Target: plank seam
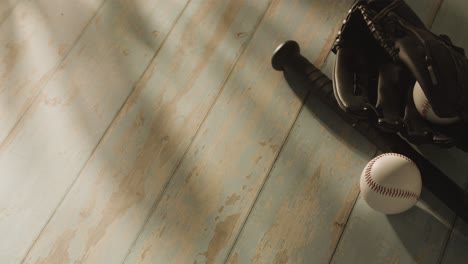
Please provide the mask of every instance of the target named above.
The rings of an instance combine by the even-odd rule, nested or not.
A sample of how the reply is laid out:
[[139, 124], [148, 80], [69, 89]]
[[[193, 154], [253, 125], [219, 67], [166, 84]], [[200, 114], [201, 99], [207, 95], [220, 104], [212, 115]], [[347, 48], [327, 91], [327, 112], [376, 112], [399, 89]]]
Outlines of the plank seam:
[[[310, 95], [312, 94], [310, 90], [308, 90], [301, 103], [301, 106], [296, 113], [292, 123], [289, 127], [289, 130], [281, 142], [282, 142], [281, 146], [272, 163], [259, 189], [255, 198], [248, 211], [247, 215], [244, 220], [239, 231], [238, 232], [235, 239], [232, 244], [232, 245], [223, 263], [227, 263], [227, 262], [231, 256], [235, 246], [240, 236], [241, 235], [253, 209], [259, 198], [263, 190], [266, 183], [270, 177], [272, 171], [275, 166], [278, 159], [288, 141], [290, 137], [291, 132], [295, 125], [300, 114], [303, 110], [306, 103]], [[317, 68], [322, 69], [326, 61], [327, 56], [320, 64]]]
[[[356, 205], [360, 195], [360, 190], [353, 203], [353, 205], [345, 221], [344, 226], [337, 241], [336, 242], [335, 247], [330, 257], [329, 264], [331, 264], [334, 256], [335, 256], [336, 252], [340, 242], [341, 242], [343, 235], [345, 231], [348, 226], [349, 220], [354, 209]], [[376, 147], [374, 154], [373, 155], [374, 158], [378, 155], [379, 151]]]
[[237, 234], [235, 239], [225, 259], [224, 263], [227, 263], [238, 240], [249, 218], [251, 213], [261, 194], [267, 182], [270, 177], [272, 171], [275, 166], [278, 159], [283, 150], [290, 138], [291, 131], [292, 131], [300, 113], [301, 113], [308, 98], [311, 93], [308, 91], [302, 101], [301, 106], [295, 115], [292, 123], [289, 127], [289, 129], [285, 136], [281, 141], [282, 143], [280, 148], [278, 152], [274, 158], [260, 187], [255, 197], [241, 226], [242, 226]]
[[438, 4], [435, 9], [431, 19], [428, 22], [430, 23], [427, 25], [430, 29], [434, 23], [438, 13], [439, 12], [442, 5], [444, 1], [445, 0], [439, 0]]
[[[445, 258], [447, 253], [448, 245], [450, 241], [454, 231], [454, 229], [458, 220], [459, 220], [459, 216], [455, 215], [451, 225], [450, 230], [448, 230], [440, 255], [438, 259], [438, 263], [442, 263], [442, 262]], [[443, 3], [444, 3], [444, 0], [439, 0], [437, 7], [435, 8], [434, 13], [429, 23], [428, 27], [432, 28], [433, 25], [441, 8]], [[467, 190], [468, 192], [468, 186], [465, 186], [465, 190]]]
[[39, 90], [32, 100], [28, 107], [26, 108], [12, 127], [8, 133], [8, 134], [0, 144], [0, 150], [4, 145], [6, 141], [7, 143], [10, 137], [11, 137], [12, 133], [18, 126], [21, 122], [28, 111], [34, 105], [38, 98], [43, 92], [43, 87], [45, 87], [48, 83], [55, 75], [58, 70], [63, 64], [79, 41], [98, 13], [100, 9], [104, 6], [104, 3], [108, 0], [103, 0], [100, 5], [97, 9], [93, 16], [92, 16], [83, 28], [82, 30], [76, 38], [71, 46], [67, 52], [58, 63], [52, 70], [50, 75], [47, 77], [45, 82], [40, 86]]
[[[457, 215], [455, 215], [455, 216], [450, 229], [448, 232], [447, 238], [445, 240], [441, 254], [438, 260], [439, 262], [437, 263], [442, 263], [446, 256], [449, 243], [453, 235], [454, 231], [455, 228], [458, 221], [464, 221]], [[468, 193], [468, 183], [465, 187], [465, 191], [467, 191]]]
[[441, 262], [445, 259], [447, 252], [448, 245], [452, 237], [454, 230], [454, 228], [459, 218], [458, 216], [455, 216], [451, 226], [450, 230], [448, 230], [447, 235], [442, 246], [442, 249], [440, 255], [438, 259], [438, 263], [443, 263]]
[[[148, 64], [146, 68], [142, 73], [133, 86], [133, 88], [111, 121], [101, 137], [92, 151], [90, 155], [82, 167], [77, 174], [77, 175], [70, 185], [66, 190], [60, 201], [45, 224], [24, 256], [21, 263], [24, 263], [28, 255], [35, 245], [45, 229], [60, 207], [63, 203], [69, 192], [73, 187], [79, 178], [96, 151], [114, 123], [115, 120], [119, 115], [131, 96], [134, 92], [137, 85], [148, 69], [152, 62], [158, 54], [170, 34], [181, 16], [185, 9], [188, 4], [186, 4], [186, 5], [181, 11], [179, 15], [175, 20], [173, 25], [159, 47], [156, 50], [154, 55]], [[94, 17], [98, 14], [100, 10], [108, 0], [104, 0], [101, 5], [85, 27], [83, 31], [77, 39], [75, 43], [79, 40], [89, 25], [93, 21]], [[192, 0], [188, 0], [189, 3]], [[73, 46], [69, 52], [73, 49]]]
[[270, 0], [270, 1], [263, 15], [259, 20], [253, 30], [253, 32], [245, 43], [236, 57], [234, 62], [230, 68], [228, 73], [223, 81], [220, 86], [221, 88], [217, 93], [204, 117], [198, 126], [194, 135], [193, 136], [191, 141], [184, 152], [184, 153], [178, 160], [174, 169], [171, 173], [171, 175], [164, 186], [162, 192], [158, 196], [149, 212], [147, 217], [145, 221], [132, 244], [129, 249], [126, 256], [121, 263], [125, 263], [126, 260], [130, 254], [136, 243], [141, 234], [148, 223], [151, 217], [158, 207], [161, 200], [164, 195], [167, 191], [167, 189], [174, 177], [177, 171], [180, 167], [188, 152], [191, 148], [196, 140], [202, 126], [206, 121], [207, 118], [212, 111], [213, 107], [224, 90], [226, 84], [230, 78], [232, 73], [236, 66], [239, 59], [244, 53], [251, 40], [257, 31], [259, 27], [265, 16], [270, 8], [271, 4], [274, 0]]
[[[128, 257], [135, 245], [142, 232], [149, 221], [150, 218], [155, 209], [154, 210], [155, 203], [159, 202], [162, 198], [165, 191], [168, 186], [171, 179], [174, 174], [175, 171], [178, 167], [180, 163], [180, 159], [176, 164], [175, 168], [171, 173], [171, 175], [164, 185], [163, 190], [157, 197], [150, 210], [147, 216], [140, 229], [127, 250], [127, 252], [121, 262], [122, 263], [124, 263]], [[181, 11], [169, 33], [167, 35], [160, 47], [161, 50], [166, 41], [169, 37], [170, 36], [173, 29], [177, 24], [179, 20], [185, 12], [187, 8], [190, 4], [192, 0], [188, 0], [182, 11]], [[181, 156], [184, 157], [186, 152]], [[156, 57], [156, 56], [151, 60], [153, 61]]]

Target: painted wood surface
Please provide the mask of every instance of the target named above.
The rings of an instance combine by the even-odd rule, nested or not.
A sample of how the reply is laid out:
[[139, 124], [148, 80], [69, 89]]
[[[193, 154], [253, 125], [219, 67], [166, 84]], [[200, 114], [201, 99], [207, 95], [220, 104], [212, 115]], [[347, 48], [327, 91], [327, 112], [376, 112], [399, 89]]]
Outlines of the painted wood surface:
[[[332, 143], [323, 143], [324, 137], [331, 133], [340, 134], [350, 128], [331, 113], [326, 114], [321, 120], [334, 120], [335, 131], [325, 133], [321, 124], [310, 125], [319, 118], [311, 116], [309, 112], [319, 113], [325, 111], [316, 106], [315, 98], [309, 98], [305, 108], [301, 112], [288, 140], [263, 191], [246, 224], [230, 258], [231, 263], [248, 263], [252, 262], [265, 263], [328, 263], [331, 259], [350, 212], [358, 195], [358, 185], [360, 174], [366, 163], [371, 159], [375, 149], [368, 146], [364, 155], [346, 145], [338, 146], [335, 138]], [[431, 15], [437, 10], [437, 3], [430, 3], [418, 1], [410, 3], [415, 10], [421, 10], [421, 18], [428, 24], [432, 22]], [[374, 263], [361, 261], [352, 253], [361, 254], [359, 250], [342, 254], [348, 259], [340, 259], [339, 263]], [[323, 68], [324, 73], [331, 76], [335, 56], [330, 54]], [[368, 232], [364, 232], [346, 236], [352, 241], [349, 246], [350, 252], [354, 240], [360, 240]], [[345, 162], [337, 163], [336, 153], [343, 155]], [[302, 135], [296, 136], [294, 131], [304, 129], [309, 128], [308, 133], [304, 131]], [[304, 167], [320, 171], [315, 173], [301, 171]], [[349, 137], [349, 132], [345, 142], [355, 141], [358, 136]], [[361, 150], [366, 149], [366, 144], [361, 143]], [[311, 148], [310, 153], [306, 150], [298, 151], [303, 148]], [[312, 153], [321, 153], [318, 158]], [[438, 250], [443, 249], [443, 242]], [[290, 147], [297, 152], [289, 151]], [[307, 134], [315, 136], [307, 138]], [[349, 156], [344, 153], [354, 153]], [[435, 238], [438, 232], [433, 232]], [[391, 255], [395, 252], [386, 252]]]
[[316, 98], [310, 97], [299, 116], [251, 213], [232, 252], [228, 263], [329, 263], [359, 192], [359, 175], [366, 164], [375, 154], [376, 148], [350, 126], [345, 124], [339, 116]]
[[[230, 263], [293, 263], [328, 262], [341, 236], [332, 263], [438, 263], [464, 263], [466, 256], [468, 226], [458, 219], [452, 233], [453, 214], [426, 190], [418, 206], [402, 215], [388, 217], [370, 210], [357, 195], [357, 176], [375, 149], [314, 98], [307, 99], [306, 107], [302, 107], [306, 89], [291, 91], [281, 75], [270, 67], [271, 53], [278, 44], [288, 39], [296, 39], [303, 48], [302, 53], [330, 75], [334, 58], [329, 49], [341, 21], [352, 1], [301, 0], [221, 1], [114, 0], [100, 5], [101, 0], [63, 1], [59, 2], [20, 0], [1, 24], [1, 11], [14, 0], [0, 2], [0, 43], [7, 45], [12, 39], [7, 33], [21, 33], [14, 38], [26, 40], [29, 53], [0, 49], [0, 57], [5, 64], [12, 55], [16, 65], [10, 75], [0, 65], [0, 75], [20, 89], [15, 98], [0, 88], [0, 143], [9, 134], [3, 130], [5, 109], [17, 110], [15, 125], [24, 112], [24, 116], [0, 149], [0, 235], [0, 258], [1, 263], [43, 263], [221, 263], [226, 260]], [[425, 147], [421, 151], [462, 185], [466, 183], [465, 156], [452, 150], [444, 152]], [[448, 18], [436, 18], [434, 28], [444, 30], [445, 23], [463, 24], [465, 4], [461, 1], [445, 0], [440, 13], [446, 12]], [[427, 24], [432, 23], [442, 1], [410, 1]], [[462, 31], [455, 27], [455, 42], [463, 43]], [[58, 57], [60, 43], [66, 43], [66, 51]], [[458, 23], [449, 19], [454, 12]], [[88, 22], [100, 7], [96, 17]]]
[[353, 210], [331, 263], [411, 263], [439, 263], [443, 253], [453, 219], [453, 213], [449, 210], [427, 191], [423, 188], [422, 200], [414, 207], [403, 213], [395, 215], [385, 215], [370, 208], [360, 196]]
[[[111, 122], [139, 79], [185, 6], [186, 1], [121, 0], [119, 1], [107, 1], [94, 18], [59, 69], [51, 78], [0, 149], [0, 235], [9, 238], [0, 240], [0, 263], [14, 263], [22, 259], [68, 190]], [[81, 2], [75, 10], [67, 10], [74, 16], [80, 16], [79, 10], [93, 8], [93, 2]], [[47, 36], [56, 42], [53, 35], [47, 35], [43, 30], [35, 33], [42, 37]], [[56, 14], [57, 9], [61, 4], [49, 8]], [[61, 40], [66, 33], [59, 33], [56, 39]], [[60, 24], [52, 26], [60, 29]]]
[[61, 62], [65, 58], [80, 36], [92, 17], [100, 6], [103, 0], [87, 0], [73, 1], [49, 0], [27, 1], [20, 1], [0, 25], [0, 42], [3, 48], [0, 49], [0, 104], [0, 144], [2, 144], [39, 93], [45, 84], [49, 81]]
[[229, 79], [165, 191], [159, 203], [133, 248], [125, 263], [221, 263], [226, 259], [238, 233], [246, 218], [264, 181], [270, 170], [301, 106], [305, 90], [294, 92], [288, 89], [282, 76], [272, 69], [270, 63], [271, 54], [276, 46], [287, 39], [295, 39], [302, 43], [312, 43], [307, 50], [307, 56], [319, 65], [323, 64], [339, 24], [352, 1], [339, 1], [332, 3], [325, 1], [273, 1], [266, 15], [246, 50], [237, 63]]
[[[159, 199], [164, 188], [184, 154], [206, 114], [215, 100], [238, 57], [256, 29], [269, 4], [268, 0], [251, 2], [235, 0], [227, 1], [208, 0], [204, 1], [192, 1], [188, 6], [127, 102], [85, 167], [78, 179], [26, 258], [26, 263], [72, 263], [76, 262], [95, 263], [119, 263], [123, 260], [150, 214], [154, 203]], [[164, 6], [160, 1], [156, 6]]]

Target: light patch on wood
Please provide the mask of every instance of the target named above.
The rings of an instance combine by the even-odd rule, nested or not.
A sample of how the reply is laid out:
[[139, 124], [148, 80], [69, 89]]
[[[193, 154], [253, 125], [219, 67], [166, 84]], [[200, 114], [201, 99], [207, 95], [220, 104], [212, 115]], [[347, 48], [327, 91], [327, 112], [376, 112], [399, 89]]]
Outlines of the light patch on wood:
[[197, 166], [190, 171], [187, 175], [184, 181], [187, 184], [189, 184], [192, 177], [198, 177], [202, 171], [204, 171], [207, 165], [208, 160], [207, 159], [203, 159], [202, 161], [198, 163], [198, 166]]
[[241, 199], [241, 196], [237, 194], [231, 194], [233, 195], [229, 196], [225, 204], [227, 206], [233, 205], [234, 204], [239, 200]]
[[206, 263], [217, 263], [216, 259], [220, 251], [223, 250], [227, 243], [230, 239], [232, 235], [241, 214], [239, 213], [233, 215], [227, 216], [225, 220], [217, 224], [214, 231], [214, 235], [211, 240], [208, 247], [207, 251], [201, 254], [206, 257]]
[[267, 140], [269, 141], [262, 141], [257, 144], [261, 145], [263, 147], [272, 142], [272, 138], [271, 137]]
[[[316, 196], [321, 187], [320, 179], [323, 170], [320, 165], [315, 171], [300, 184], [300, 188], [296, 193], [296, 195], [287, 201], [283, 201], [282, 206], [278, 209], [275, 217], [275, 221], [264, 234], [256, 249], [256, 253], [252, 260], [255, 263], [267, 263], [272, 256], [276, 256], [279, 252], [278, 260], [284, 260], [286, 256], [295, 255], [294, 253], [301, 250], [306, 244], [309, 239], [314, 233], [305, 233], [304, 230], [307, 230], [306, 226], [311, 225], [311, 216], [320, 214], [317, 209], [319, 205]], [[288, 201], [297, 201], [297, 203], [291, 204]], [[290, 260], [295, 262], [296, 260]]]
[[270, 145], [270, 148], [273, 153], [276, 153], [279, 147], [279, 145], [277, 144], [272, 144], [274, 145]]
[[228, 259], [227, 263], [230, 264], [238, 264], [238, 254], [237, 252], [235, 253]]
[[[54, 244], [52, 248], [47, 257], [43, 258], [39, 258], [35, 263], [40, 264], [46, 264], [54, 262], [55, 263], [66, 263], [70, 262], [70, 258], [68, 254], [68, 250], [70, 246], [72, 240], [75, 236], [76, 232], [76, 230], [71, 231], [69, 230], [62, 234]], [[27, 259], [26, 261], [28, 264], [31, 260]]]
[[138, 263], [142, 263], [144, 262], [146, 258], [148, 253], [151, 253], [151, 248], [152, 250], [151, 244], [147, 244], [143, 249], [141, 254], [140, 254]]
[[276, 253], [273, 263], [276, 264], [283, 264], [288, 262], [289, 258], [289, 257], [286, 250], [284, 249]]
[[61, 57], [64, 57], [62, 56], [66, 55], [66, 53], [68, 50], [68, 46], [65, 44], [60, 44], [57, 50], [58, 55]]
[[[4, 80], [10, 75], [12, 71], [15, 67], [17, 63], [17, 61], [23, 46], [23, 43], [10, 43], [12, 42], [5, 44], [5, 47], [8, 51], [6, 55], [4, 56], [3, 61], [5, 71], [4, 72], [2, 76], [3, 81]], [[4, 85], [3, 89], [8, 89], [7, 85]], [[3, 90], [1, 89], [0, 89], [1, 92]]]
[[352, 210], [356, 200], [359, 194], [359, 183], [354, 185], [354, 186], [347, 194], [344, 198], [341, 203], [342, 205], [340, 209], [336, 214], [332, 223], [330, 227], [331, 241], [334, 241], [334, 243], [331, 243], [329, 248], [330, 256], [335, 249], [339, 241], [339, 238], [343, 231], [347, 220]]
[[[323, 47], [318, 56], [314, 62], [314, 65], [323, 66], [328, 56], [331, 51], [330, 50], [335, 40], [337, 33], [339, 29], [337, 28], [333, 28], [335, 29], [331, 30], [326, 39], [325, 45]], [[341, 27], [341, 25], [338, 26]]]
[[238, 15], [242, 6], [244, 1], [240, 0], [231, 0], [228, 5], [221, 17], [223, 19], [217, 25], [215, 29], [211, 38], [208, 43], [204, 48], [204, 51], [200, 57], [200, 61], [194, 71], [193, 71], [188, 84], [188, 87], [192, 87], [195, 82], [197, 78], [206, 67], [210, 61], [211, 56], [215, 53], [216, 49], [221, 41], [225, 38], [225, 35], [230, 31], [228, 30]]
[[248, 36], [248, 32], [238, 32], [236, 35], [237, 38], [242, 38]]

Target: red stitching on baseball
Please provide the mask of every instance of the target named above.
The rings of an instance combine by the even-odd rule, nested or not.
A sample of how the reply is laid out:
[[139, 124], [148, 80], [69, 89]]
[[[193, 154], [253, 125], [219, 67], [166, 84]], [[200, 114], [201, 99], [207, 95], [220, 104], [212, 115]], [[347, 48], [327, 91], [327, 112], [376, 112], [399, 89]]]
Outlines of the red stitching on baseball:
[[428, 100], [425, 100], [422, 107], [421, 114], [424, 117], [426, 117], [428, 112], [429, 111], [431, 107]]
[[412, 198], [418, 200], [419, 196], [415, 193], [411, 192], [407, 190], [386, 187], [380, 185], [373, 180], [371, 176], [371, 171], [374, 164], [377, 160], [383, 157], [390, 156], [394, 156], [402, 158], [414, 164], [416, 164], [412, 160], [405, 156], [397, 153], [386, 153], [376, 157], [370, 161], [365, 170], [365, 180], [371, 189], [378, 193], [392, 197], [403, 198]]

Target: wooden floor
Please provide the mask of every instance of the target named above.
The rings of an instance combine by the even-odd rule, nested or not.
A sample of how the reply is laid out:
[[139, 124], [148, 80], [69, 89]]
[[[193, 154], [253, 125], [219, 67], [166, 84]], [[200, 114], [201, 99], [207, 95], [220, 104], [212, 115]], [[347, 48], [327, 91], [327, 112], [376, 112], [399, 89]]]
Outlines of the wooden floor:
[[[305, 90], [291, 90], [280, 73], [270, 67], [270, 57], [277, 45], [288, 39], [299, 41], [305, 56], [330, 76], [334, 59], [328, 50], [353, 0], [170, 0], [1, 0], [0, 8], [0, 263], [367, 263], [468, 263], [468, 226], [425, 189], [417, 206], [402, 214], [387, 216], [371, 210], [359, 196], [359, 178], [364, 165], [378, 153], [373, 146]], [[461, 0], [407, 0], [434, 32], [447, 34], [459, 45], [468, 48], [468, 2]], [[456, 150], [442, 150], [426, 147], [420, 150], [462, 186], [468, 186], [468, 155]]]

